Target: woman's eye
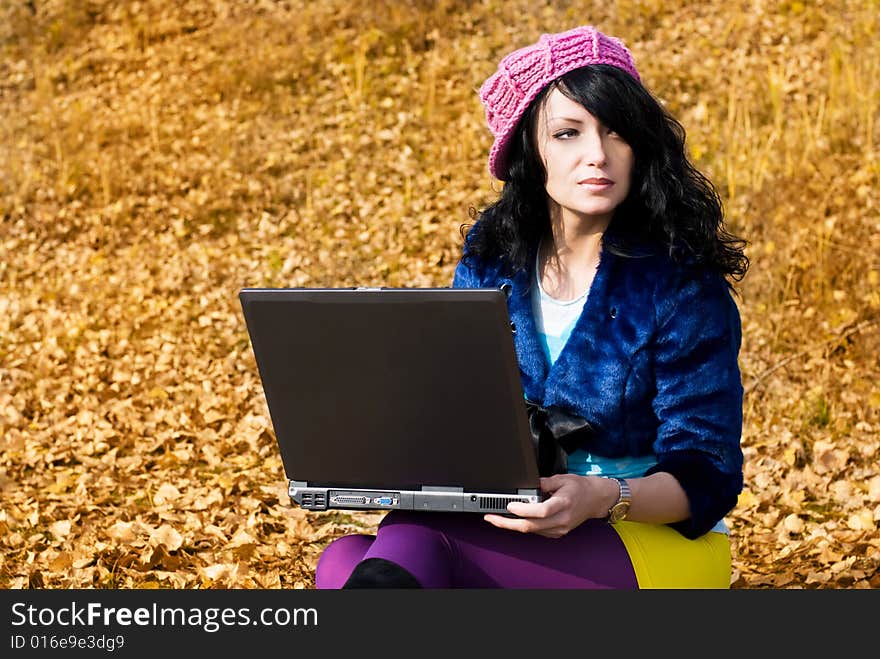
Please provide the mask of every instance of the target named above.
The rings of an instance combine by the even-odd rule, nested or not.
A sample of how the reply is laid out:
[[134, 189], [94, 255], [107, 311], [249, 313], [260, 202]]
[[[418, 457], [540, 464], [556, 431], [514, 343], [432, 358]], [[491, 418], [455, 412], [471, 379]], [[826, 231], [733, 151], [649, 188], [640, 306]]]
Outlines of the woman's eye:
[[554, 133], [553, 137], [557, 139], [569, 139], [577, 135], [577, 131], [573, 129], [564, 129]]

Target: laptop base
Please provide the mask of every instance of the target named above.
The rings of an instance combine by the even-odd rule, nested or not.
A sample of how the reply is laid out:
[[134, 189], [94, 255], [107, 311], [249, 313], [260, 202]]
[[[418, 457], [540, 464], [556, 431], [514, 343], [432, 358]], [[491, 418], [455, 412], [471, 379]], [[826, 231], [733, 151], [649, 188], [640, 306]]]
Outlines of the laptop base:
[[449, 512], [506, 513], [509, 502], [539, 503], [543, 499], [537, 490], [520, 490], [515, 494], [466, 492], [461, 488], [428, 487], [418, 490], [375, 489], [313, 487], [304, 482], [290, 480], [288, 487], [288, 496], [303, 509], [312, 510], [344, 509], [351, 510], [391, 510], [395, 509]]

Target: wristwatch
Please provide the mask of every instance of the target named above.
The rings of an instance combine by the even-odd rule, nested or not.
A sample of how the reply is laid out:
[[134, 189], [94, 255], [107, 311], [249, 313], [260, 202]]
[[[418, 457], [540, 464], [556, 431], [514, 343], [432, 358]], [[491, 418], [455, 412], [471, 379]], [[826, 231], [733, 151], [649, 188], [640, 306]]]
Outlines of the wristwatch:
[[609, 477], [613, 480], [617, 481], [619, 488], [619, 496], [615, 504], [609, 510], [606, 519], [609, 523], [614, 523], [625, 519], [629, 510], [632, 500], [631, 490], [626, 480], [615, 477]]

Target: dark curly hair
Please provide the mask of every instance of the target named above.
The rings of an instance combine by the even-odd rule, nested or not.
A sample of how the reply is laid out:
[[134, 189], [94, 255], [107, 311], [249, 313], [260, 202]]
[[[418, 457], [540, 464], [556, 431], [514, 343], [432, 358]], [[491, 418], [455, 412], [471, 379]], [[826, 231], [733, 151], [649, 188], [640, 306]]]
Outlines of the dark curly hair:
[[546, 171], [534, 142], [535, 121], [550, 91], [555, 88], [582, 105], [603, 124], [618, 133], [634, 151], [634, 165], [629, 195], [616, 209], [603, 239], [603, 248], [622, 256], [635, 257], [664, 251], [675, 261], [706, 266], [723, 274], [729, 280], [741, 281], [750, 265], [744, 250], [747, 242], [724, 229], [722, 202], [713, 184], [689, 162], [685, 149], [685, 130], [638, 81], [614, 66], [593, 65], [571, 71], [547, 86], [531, 104], [512, 137], [506, 181], [498, 199], [480, 212], [470, 209], [475, 223], [461, 226], [465, 241], [463, 258], [492, 262], [500, 260], [508, 274], [528, 268], [539, 238], [549, 230], [550, 222], [545, 186]]

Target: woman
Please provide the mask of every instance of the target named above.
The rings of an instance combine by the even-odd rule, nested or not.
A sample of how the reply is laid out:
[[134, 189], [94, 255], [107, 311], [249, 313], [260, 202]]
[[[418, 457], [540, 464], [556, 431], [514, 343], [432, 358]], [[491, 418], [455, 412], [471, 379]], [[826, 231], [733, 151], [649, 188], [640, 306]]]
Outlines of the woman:
[[742, 241], [724, 230], [721, 204], [713, 185], [687, 161], [684, 130], [643, 87], [630, 52], [620, 41], [585, 25], [562, 33], [543, 35], [538, 42], [507, 55], [479, 91], [494, 140], [489, 156], [489, 170], [505, 184], [498, 200], [480, 213], [467, 235], [454, 278], [455, 287], [500, 287], [507, 291], [522, 379], [547, 497], [542, 503], [510, 503], [509, 516], [390, 511], [375, 535], [352, 535], [335, 540], [321, 555], [316, 574], [316, 587], [440, 587], [569, 588], [729, 587], [731, 574], [730, 540], [723, 518], [734, 506], [742, 486], [742, 387], [737, 363], [742, 324], [730, 290], [748, 269]]

